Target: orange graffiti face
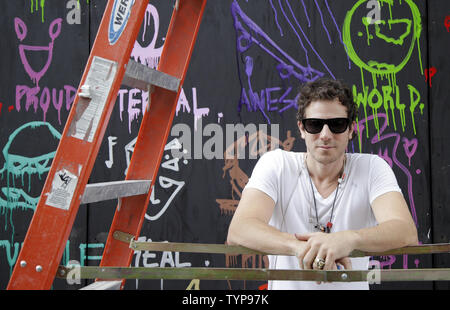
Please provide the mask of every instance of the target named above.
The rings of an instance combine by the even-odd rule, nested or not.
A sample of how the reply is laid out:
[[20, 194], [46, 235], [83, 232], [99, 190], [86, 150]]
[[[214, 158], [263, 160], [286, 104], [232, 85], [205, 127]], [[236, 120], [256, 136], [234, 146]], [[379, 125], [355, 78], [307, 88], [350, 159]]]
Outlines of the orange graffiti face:
[[[320, 133], [314, 134], [307, 133], [300, 121], [298, 124], [301, 136], [305, 141], [307, 152], [311, 155], [313, 159], [322, 164], [329, 164], [340, 159], [345, 152], [348, 142], [351, 138], [353, 133], [353, 124], [348, 127], [343, 133], [336, 134], [330, 131], [328, 125], [325, 125]], [[320, 100], [311, 102], [305, 111], [305, 118], [331, 119], [332, 118], [347, 118], [348, 114], [345, 106], [336, 99], [333, 101]]]

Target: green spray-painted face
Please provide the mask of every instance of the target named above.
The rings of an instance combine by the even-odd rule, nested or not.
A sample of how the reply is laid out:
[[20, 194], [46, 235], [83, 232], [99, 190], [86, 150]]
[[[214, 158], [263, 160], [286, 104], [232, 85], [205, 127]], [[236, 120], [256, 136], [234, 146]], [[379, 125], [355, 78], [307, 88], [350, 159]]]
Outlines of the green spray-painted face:
[[420, 14], [419, 10], [412, 0], [377, 0], [380, 14], [380, 19], [376, 20], [369, 16], [370, 11], [367, 8], [368, 0], [359, 0], [347, 14], [344, 22], [343, 31], [343, 38], [349, 56], [356, 65], [361, 68], [362, 82], [364, 88], [364, 70], [371, 73], [375, 88], [377, 84], [377, 78], [388, 78], [391, 86], [395, 90], [396, 82], [396, 75], [409, 61], [416, 45], [418, 50], [420, 67], [421, 73], [423, 74], [420, 52], [420, 47], [419, 40], [422, 28]]
[[[410, 60], [417, 44], [418, 58], [421, 74], [423, 74], [419, 41], [422, 29], [420, 12], [413, 0], [359, 0], [347, 13], [343, 27], [343, 40], [350, 58], [360, 69], [362, 86], [361, 91], [357, 91], [356, 85], [352, 85], [355, 102], [358, 106], [362, 105], [367, 123], [367, 109], [371, 108], [374, 119], [374, 125], [379, 135], [378, 109], [384, 108], [388, 124], [392, 124], [397, 131], [395, 112], [400, 113], [401, 127], [404, 132], [406, 125], [406, 113], [407, 105], [401, 102], [399, 90], [397, 83], [397, 73], [401, 71]], [[420, 108], [420, 113], [423, 114], [424, 104], [420, 102], [420, 94], [414, 86], [407, 82], [408, 89], [410, 94], [410, 109], [413, 129], [416, 135], [414, 114], [416, 107]], [[373, 87], [366, 86], [364, 80], [367, 73], [372, 76]], [[361, 152], [361, 142], [360, 131], [357, 127], [359, 146]], [[379, 80], [385, 80], [382, 86], [377, 87]], [[366, 129], [367, 138], [369, 138], [369, 133]], [[357, 117], [357, 125], [360, 118]]]

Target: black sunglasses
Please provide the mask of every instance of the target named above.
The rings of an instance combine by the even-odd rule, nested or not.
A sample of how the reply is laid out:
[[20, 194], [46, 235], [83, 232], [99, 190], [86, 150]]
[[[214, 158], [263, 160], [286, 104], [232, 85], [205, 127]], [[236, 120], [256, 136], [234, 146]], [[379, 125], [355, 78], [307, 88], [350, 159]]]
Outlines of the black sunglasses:
[[311, 134], [316, 134], [321, 132], [325, 123], [326, 124], [332, 133], [339, 134], [345, 132], [349, 125], [350, 121], [348, 118], [339, 118], [325, 119], [309, 118], [304, 120], [303, 118], [302, 123], [306, 131]]

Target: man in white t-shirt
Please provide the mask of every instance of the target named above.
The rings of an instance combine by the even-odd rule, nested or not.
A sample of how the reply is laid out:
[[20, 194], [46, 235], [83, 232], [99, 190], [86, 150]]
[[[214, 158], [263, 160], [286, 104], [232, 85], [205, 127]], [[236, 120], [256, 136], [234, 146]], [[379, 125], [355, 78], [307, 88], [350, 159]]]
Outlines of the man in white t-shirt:
[[[275, 255], [269, 255], [270, 269], [301, 269], [332, 270], [341, 267], [347, 269], [368, 270], [369, 258], [347, 258], [353, 250], [379, 252], [418, 243], [416, 228], [392, 169], [385, 161], [376, 155], [345, 153], [348, 143], [353, 137], [357, 109], [350, 90], [342, 82], [326, 79], [305, 84], [301, 89], [297, 102], [299, 108], [297, 114], [298, 128], [307, 148], [306, 153], [289, 152], [277, 150], [266, 153], [258, 161], [244, 190], [238, 207], [230, 224], [227, 241], [231, 245], [239, 245]], [[369, 289], [368, 282], [351, 282], [317, 283], [309, 281], [269, 281], [269, 289]]]

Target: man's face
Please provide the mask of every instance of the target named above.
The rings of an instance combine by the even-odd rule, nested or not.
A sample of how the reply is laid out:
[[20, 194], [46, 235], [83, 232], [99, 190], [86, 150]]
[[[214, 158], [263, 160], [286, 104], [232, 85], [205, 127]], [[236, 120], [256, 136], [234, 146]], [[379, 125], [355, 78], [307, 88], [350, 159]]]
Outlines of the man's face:
[[[301, 122], [298, 122], [298, 126], [302, 137], [305, 141], [307, 152], [311, 155], [313, 159], [322, 164], [330, 164], [340, 159], [345, 152], [347, 145], [353, 134], [353, 123], [342, 133], [333, 133], [330, 129], [327, 124], [324, 124], [322, 131], [316, 134], [307, 133]], [[340, 100], [336, 99], [332, 101], [322, 100], [314, 101], [306, 108], [304, 118], [328, 119], [339, 118], [348, 118], [347, 108], [338, 101]]]

